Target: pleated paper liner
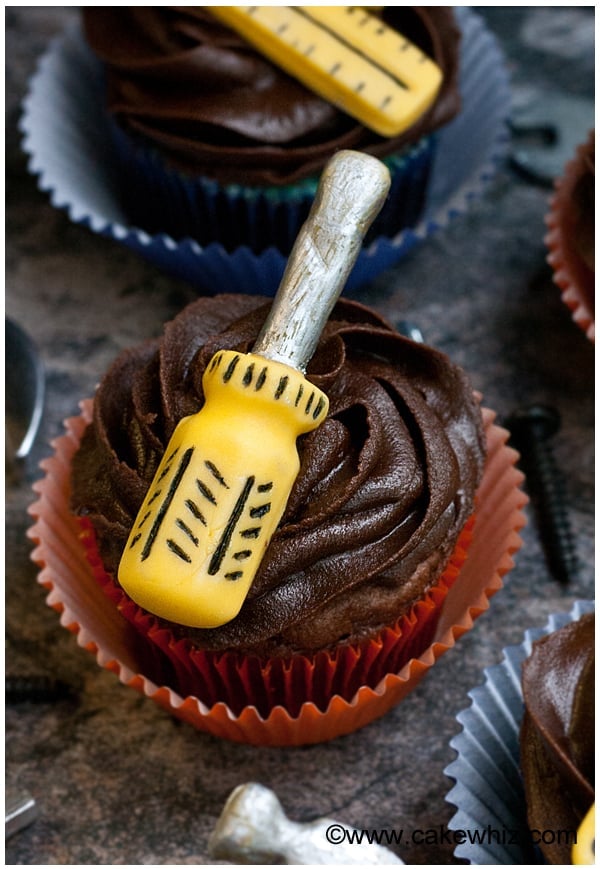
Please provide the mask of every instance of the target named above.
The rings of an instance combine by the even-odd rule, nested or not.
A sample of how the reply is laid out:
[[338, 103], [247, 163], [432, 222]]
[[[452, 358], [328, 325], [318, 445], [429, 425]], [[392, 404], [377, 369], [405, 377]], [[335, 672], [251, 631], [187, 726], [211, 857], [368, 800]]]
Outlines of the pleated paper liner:
[[[115, 164], [117, 168], [119, 195], [130, 221], [149, 234], [166, 233], [178, 243], [191, 238], [199, 245], [220, 244], [229, 254], [244, 245], [257, 255], [272, 246], [286, 256], [290, 253], [297, 236], [310, 211], [319, 180], [318, 176], [280, 187], [245, 187], [239, 184], [222, 185], [211, 179], [189, 175], [170, 167], [153, 147], [126, 132], [114, 121], [109, 124]], [[391, 188], [385, 203], [366, 237], [366, 246], [381, 235], [391, 239], [405, 229], [417, 225], [424, 207], [426, 190], [435, 153], [436, 135], [430, 135], [395, 155], [383, 159], [391, 174]]]
[[[115, 672], [123, 683], [139, 691], [165, 709], [199, 729], [232, 740], [261, 745], [299, 745], [324, 741], [354, 731], [384, 714], [410, 692], [440, 656], [489, 608], [489, 598], [502, 587], [502, 577], [513, 567], [513, 554], [520, 548], [526, 498], [521, 489], [522, 475], [515, 467], [517, 455], [506, 443], [509, 433], [495, 425], [493, 411], [483, 410], [488, 452], [484, 476], [477, 495], [477, 515], [466, 557], [449, 589], [427, 609], [432, 635], [423, 640], [427, 647], [404, 649], [411, 657], [406, 663], [394, 662], [399, 668], [382, 676], [377, 685], [328, 685], [326, 679], [350, 670], [349, 663], [339, 668], [319, 663], [325, 676], [315, 700], [297, 704], [298, 684], [280, 672], [273, 675], [287, 695], [281, 699], [293, 708], [277, 705], [263, 715], [259, 707], [266, 701], [256, 686], [263, 677], [250, 661], [232, 673], [228, 666], [217, 675], [220, 683], [231, 684], [231, 704], [241, 679], [256, 692], [255, 702], [240, 709], [219, 699], [213, 705], [174, 687], [190, 667], [189, 658], [163, 654], [159, 646], [168, 639], [157, 635], [150, 644], [118, 611], [114, 600], [101, 588], [81, 538], [81, 522], [69, 512], [71, 459], [90, 420], [92, 401], [82, 402], [82, 415], [66, 421], [66, 434], [53, 442], [54, 454], [41, 464], [46, 475], [33, 486], [39, 497], [29, 510], [36, 522], [28, 533], [37, 545], [31, 556], [40, 567], [39, 582], [49, 590], [47, 603], [61, 613], [61, 624], [76, 634], [79, 645], [94, 653], [99, 665]], [[420, 611], [410, 632], [414, 640], [420, 633], [416, 625], [426, 628]], [[365, 656], [366, 668], [375, 667], [376, 647]], [[294, 675], [300, 681], [315, 678], [308, 668]], [[343, 688], [346, 697], [334, 692]], [[159, 651], [149, 655], [150, 646]]]
[[292, 717], [298, 715], [303, 703], [311, 702], [324, 713], [332, 696], [338, 695], [349, 702], [362, 685], [374, 688], [388, 672], [397, 672], [412, 657], [418, 657], [431, 643], [443, 601], [459, 574], [467, 555], [474, 519], [470, 519], [441, 578], [416, 605], [393, 625], [356, 644], [341, 643], [334, 651], [322, 651], [312, 655], [296, 654], [290, 657], [265, 659], [235, 652], [207, 652], [196, 648], [187, 640], [177, 640], [169, 629], [159, 626], [156, 618], [136, 605], [104, 569], [97, 549], [94, 531], [88, 519], [82, 519], [81, 539], [95, 577], [121, 613], [151, 645], [159, 648], [173, 666], [176, 681], [171, 685], [182, 695], [192, 694], [209, 707], [222, 700], [237, 715], [248, 705], [253, 705], [265, 719], [275, 706], [282, 705]]
[[[572, 199], [574, 190], [579, 180], [587, 170], [586, 159], [590, 157], [593, 162], [595, 149], [595, 138], [594, 131], [590, 131], [586, 140], [577, 149], [573, 158], [565, 167], [562, 177], [556, 181], [554, 194], [550, 202], [549, 212], [546, 216], [546, 224], [549, 230], [544, 240], [549, 252], [547, 259], [553, 270], [553, 280], [560, 289], [563, 302], [571, 311], [573, 320], [585, 333], [589, 340], [595, 341], [595, 272], [587, 265], [573, 244], [578, 235], [576, 209]], [[593, 226], [589, 230], [593, 234]]]
[[484, 681], [468, 692], [471, 704], [457, 715], [457, 721], [463, 728], [449, 743], [458, 756], [445, 770], [445, 774], [455, 782], [445, 799], [457, 809], [448, 826], [450, 830], [468, 831], [471, 838], [458, 845], [454, 852], [455, 857], [474, 865], [528, 865], [544, 863], [541, 853], [535, 848], [528, 828], [525, 795], [520, 769], [519, 735], [523, 713], [523, 697], [521, 683], [521, 665], [530, 654], [533, 642], [594, 610], [594, 601], [576, 601], [570, 612], [551, 615], [545, 626], [526, 630], [522, 644], [503, 649], [501, 662], [483, 670]]

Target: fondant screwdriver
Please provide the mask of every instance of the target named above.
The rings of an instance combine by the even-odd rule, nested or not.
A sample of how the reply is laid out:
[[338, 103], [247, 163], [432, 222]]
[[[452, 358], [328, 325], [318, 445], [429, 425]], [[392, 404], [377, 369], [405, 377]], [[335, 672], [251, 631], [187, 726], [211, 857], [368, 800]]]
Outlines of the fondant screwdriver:
[[133, 525], [121, 559], [118, 576], [123, 589], [141, 607], [165, 619], [192, 627], [211, 628], [232, 620], [240, 610], [270, 540], [281, 519], [300, 464], [296, 444], [297, 437], [318, 427], [328, 414], [328, 397], [303, 375], [324, 326], [359, 253], [364, 236], [387, 196], [391, 179], [384, 164], [369, 155], [352, 151], [339, 151], [324, 169], [311, 211], [297, 238], [270, 312], [251, 354], [225, 349], [214, 354], [203, 375], [204, 404], [199, 412], [179, 421]]

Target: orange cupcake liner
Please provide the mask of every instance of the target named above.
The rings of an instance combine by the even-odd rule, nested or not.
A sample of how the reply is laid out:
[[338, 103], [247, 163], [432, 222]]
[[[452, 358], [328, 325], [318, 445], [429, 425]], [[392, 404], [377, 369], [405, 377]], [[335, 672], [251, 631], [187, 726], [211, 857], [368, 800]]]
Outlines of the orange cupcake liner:
[[586, 170], [585, 160], [587, 156], [594, 153], [595, 143], [595, 132], [591, 129], [585, 142], [579, 145], [572, 160], [566, 164], [562, 177], [555, 182], [555, 191], [550, 201], [545, 221], [548, 231], [544, 238], [548, 252], [547, 261], [553, 269], [553, 281], [560, 288], [562, 300], [570, 310], [574, 321], [585, 333], [589, 340], [595, 342], [595, 274], [585, 263], [570, 241], [576, 233], [575, 219], [572, 201], [572, 195], [576, 184]]
[[223, 700], [236, 715], [247, 705], [254, 705], [263, 717], [267, 717], [275, 706], [281, 705], [294, 717], [304, 702], [311, 702], [324, 712], [332, 695], [336, 694], [349, 701], [361, 685], [375, 687], [387, 673], [397, 671], [412, 657], [418, 656], [431, 642], [443, 600], [460, 573], [473, 532], [474, 516], [463, 530], [447, 566], [437, 582], [412, 609], [393, 624], [356, 643], [341, 644], [333, 650], [266, 659], [234, 652], [213, 652], [200, 650], [187, 640], [177, 640], [169, 629], [160, 626], [155, 617], [135, 604], [105, 570], [98, 552], [94, 530], [88, 519], [79, 519], [81, 530], [80, 537], [95, 577], [121, 614], [156, 648], [174, 665], [175, 682], [171, 685], [181, 694], [192, 694], [208, 706]]
[[[71, 459], [91, 418], [92, 400], [81, 403], [82, 414], [65, 421], [66, 434], [53, 442], [54, 454], [40, 464], [46, 475], [33, 485], [39, 499], [28, 509], [36, 521], [27, 533], [36, 545], [31, 557], [41, 569], [37, 581], [48, 590], [47, 603], [60, 613], [61, 624], [76, 635], [78, 644], [94, 654], [99, 665], [115, 673], [123, 684], [132, 687], [177, 717], [215, 736], [257, 745], [300, 745], [324, 741], [354, 731], [381, 716], [411, 692], [430, 668], [489, 607], [489, 600], [503, 585], [502, 577], [513, 567], [513, 556], [522, 544], [519, 532], [525, 523], [524, 509], [527, 499], [522, 490], [523, 475], [516, 468], [517, 453], [507, 445], [508, 433], [494, 424], [494, 412], [482, 409], [488, 452], [483, 479], [477, 494], [477, 521], [468, 523], [443, 578], [407, 618], [358, 647], [341, 647], [334, 656], [319, 652], [313, 659], [298, 657], [293, 668], [278, 660], [242, 659], [230, 653], [215, 656], [207, 667], [205, 654], [195, 662], [186, 643], [172, 643], [168, 632], [156, 630], [150, 643], [117, 607], [121, 593], [117, 586], [106, 586], [107, 577], [78, 520], [69, 510]], [[269, 686], [274, 684], [279, 692], [275, 704], [269, 696]], [[191, 685], [199, 686], [205, 701], [185, 687]]]

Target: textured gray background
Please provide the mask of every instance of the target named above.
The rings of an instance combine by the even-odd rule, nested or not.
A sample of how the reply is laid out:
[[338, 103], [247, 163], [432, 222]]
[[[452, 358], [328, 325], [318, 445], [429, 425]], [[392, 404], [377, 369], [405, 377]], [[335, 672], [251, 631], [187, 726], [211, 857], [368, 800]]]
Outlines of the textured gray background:
[[[79, 13], [76, 7], [11, 7], [6, 9], [6, 312], [27, 328], [42, 352], [47, 374], [47, 409], [26, 477], [6, 490], [6, 669], [13, 674], [36, 673], [56, 676], [75, 686], [75, 699], [48, 704], [17, 704], [6, 708], [6, 772], [9, 791], [24, 787], [37, 799], [41, 814], [35, 823], [7, 841], [8, 864], [209, 864], [206, 842], [227, 796], [241, 782], [255, 779], [275, 789], [290, 816], [303, 822], [325, 814], [360, 828], [441, 828], [454, 811], [443, 799], [452, 784], [442, 772], [454, 755], [447, 742], [459, 729], [454, 715], [467, 704], [467, 691], [481, 680], [482, 667], [498, 662], [503, 646], [520, 642], [525, 628], [544, 624], [549, 613], [569, 610], [574, 599], [593, 596], [593, 346], [572, 321], [551, 280], [543, 239], [549, 190], [524, 179], [505, 163], [482, 201], [444, 233], [427, 242], [357, 295], [393, 320], [414, 319], [429, 340], [466, 368], [474, 383], [502, 419], [520, 404], [539, 400], [558, 407], [564, 423], [555, 448], [566, 477], [566, 507], [575, 531], [581, 569], [577, 579], [564, 589], [549, 576], [533, 521], [523, 532], [524, 546], [503, 590], [493, 599], [491, 609], [399, 707], [359, 732], [324, 745], [297, 749], [261, 749], [219, 741], [173, 719], [99, 668], [58, 623], [57, 615], [45, 605], [25, 534], [38, 461], [50, 452], [49, 440], [62, 432], [62, 419], [77, 412], [79, 399], [91, 395], [100, 374], [121, 349], [153, 334], [195, 294], [191, 288], [164, 275], [117, 244], [74, 224], [51, 206], [28, 173], [17, 126], [26, 84], [50, 38]], [[594, 7], [483, 7], [479, 10], [504, 45], [517, 103], [550, 90], [575, 98], [593, 96]], [[451, 845], [410, 846], [400, 852], [406, 863], [454, 863]]]

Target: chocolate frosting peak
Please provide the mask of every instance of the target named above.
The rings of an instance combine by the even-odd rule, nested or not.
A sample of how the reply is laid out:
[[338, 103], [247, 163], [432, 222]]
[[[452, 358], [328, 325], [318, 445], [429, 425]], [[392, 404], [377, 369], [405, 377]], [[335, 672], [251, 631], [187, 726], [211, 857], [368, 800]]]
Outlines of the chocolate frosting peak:
[[461, 106], [457, 85], [459, 33], [450, 7], [384, 7], [383, 19], [418, 45], [441, 66], [445, 80], [434, 106], [404, 134], [389, 140], [377, 136], [269, 62], [238, 35], [214, 18], [207, 7], [82, 7], [85, 38], [106, 67], [108, 109], [128, 131], [157, 146], [178, 168], [213, 177], [223, 183], [236, 182], [247, 185], [284, 184], [319, 173], [330, 155], [342, 148], [368, 151], [379, 157], [393, 153], [450, 120]]
[[[200, 646], [211, 649], [237, 648], [272, 654], [291, 649], [311, 650], [390, 624], [429, 588], [442, 570], [473, 507], [474, 494], [482, 472], [484, 453], [480, 411], [464, 374], [441, 353], [403, 338], [374, 312], [357, 303], [342, 301], [334, 307], [306, 376], [329, 396], [330, 412], [322, 427], [298, 439], [301, 468], [282, 520], [270, 544], [239, 616], [219, 629], [184, 631]], [[168, 441], [180, 417], [199, 411], [203, 403], [202, 374], [213, 354], [221, 348], [250, 352], [272, 301], [251, 296], [232, 296], [198, 299], [166, 326], [162, 337], [120, 355], [104, 378], [95, 397], [93, 423], [87, 430], [73, 464], [73, 507], [78, 513], [89, 516], [96, 529], [104, 565], [115, 575], [124, 542]]]

